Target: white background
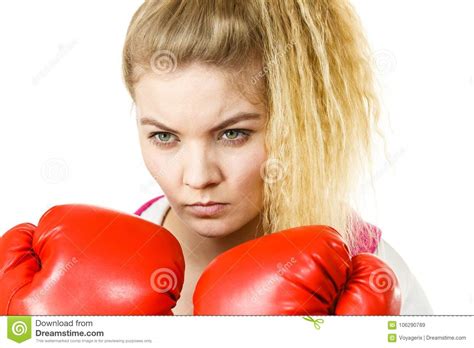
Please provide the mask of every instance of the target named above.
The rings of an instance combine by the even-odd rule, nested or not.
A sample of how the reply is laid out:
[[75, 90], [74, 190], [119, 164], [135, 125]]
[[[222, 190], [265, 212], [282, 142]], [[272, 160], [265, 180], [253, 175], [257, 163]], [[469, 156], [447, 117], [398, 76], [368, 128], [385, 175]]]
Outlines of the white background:
[[[44, 1], [0, 2], [0, 218], [0, 235], [16, 224], [26, 221], [36, 223], [44, 211], [52, 205], [67, 203], [90, 203], [133, 212], [143, 203], [161, 192], [142, 162], [131, 100], [121, 80], [121, 52], [125, 34], [132, 15], [142, 1], [132, 0]], [[393, 169], [379, 156], [376, 178], [376, 197], [369, 196], [363, 218], [383, 229], [383, 236], [403, 257], [424, 288], [436, 314], [474, 314], [474, 286], [471, 248], [474, 230], [471, 220], [474, 196], [472, 153], [474, 146], [474, 40], [473, 1], [418, 1], [358, 0], [353, 2], [361, 17], [377, 61], [379, 79], [383, 88], [384, 117], [390, 121], [384, 130], [389, 141], [388, 152], [394, 163]]]

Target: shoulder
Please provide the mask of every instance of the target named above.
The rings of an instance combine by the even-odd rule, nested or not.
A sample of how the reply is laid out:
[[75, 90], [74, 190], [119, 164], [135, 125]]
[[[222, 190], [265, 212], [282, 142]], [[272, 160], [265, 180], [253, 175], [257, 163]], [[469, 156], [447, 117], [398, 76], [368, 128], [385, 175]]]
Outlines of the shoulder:
[[164, 217], [166, 214], [170, 206], [166, 196], [162, 195], [154, 198], [148, 201], [140, 206], [135, 213], [135, 215], [141, 216], [141, 217], [154, 223], [161, 225]]
[[389, 265], [397, 277], [401, 289], [402, 301], [401, 315], [426, 315], [433, 314], [432, 308], [422, 287], [400, 254], [387, 242], [382, 237], [376, 250], [375, 254]]

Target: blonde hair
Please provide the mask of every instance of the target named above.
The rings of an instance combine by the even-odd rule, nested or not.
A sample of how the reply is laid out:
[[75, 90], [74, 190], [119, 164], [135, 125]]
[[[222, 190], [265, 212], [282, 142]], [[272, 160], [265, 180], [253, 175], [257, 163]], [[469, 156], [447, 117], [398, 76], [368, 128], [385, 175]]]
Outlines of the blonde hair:
[[134, 85], [143, 73], [149, 71], [164, 54], [173, 66], [196, 62], [208, 64], [240, 74], [257, 59], [262, 69], [246, 83], [254, 88], [261, 86], [262, 96], [268, 111], [266, 122], [266, 149], [269, 160], [265, 163], [262, 220], [264, 233], [270, 233], [297, 226], [321, 224], [334, 227], [352, 249], [358, 241], [354, 224], [357, 191], [369, 174], [371, 181], [373, 130], [379, 131], [377, 125], [380, 113], [371, 54], [358, 17], [349, 2], [344, 0], [198, 0], [159, 0], [145, 2], [135, 13], [129, 26], [123, 50], [123, 78], [130, 94], [134, 100]]

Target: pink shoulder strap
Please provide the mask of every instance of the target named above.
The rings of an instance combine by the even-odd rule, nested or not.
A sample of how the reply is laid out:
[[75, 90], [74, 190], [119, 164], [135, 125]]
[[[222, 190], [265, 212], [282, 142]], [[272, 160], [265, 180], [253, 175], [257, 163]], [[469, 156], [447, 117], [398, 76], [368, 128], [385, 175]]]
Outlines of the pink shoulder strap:
[[353, 226], [357, 240], [355, 245], [351, 251], [352, 255], [354, 256], [360, 253], [375, 253], [376, 250], [381, 238], [382, 231], [376, 226], [366, 222], [361, 219], [357, 216]]
[[134, 214], [140, 216], [141, 216], [144, 211], [148, 209], [151, 205], [163, 197], [165, 196], [163, 195], [156, 197], [147, 202], [140, 207]]

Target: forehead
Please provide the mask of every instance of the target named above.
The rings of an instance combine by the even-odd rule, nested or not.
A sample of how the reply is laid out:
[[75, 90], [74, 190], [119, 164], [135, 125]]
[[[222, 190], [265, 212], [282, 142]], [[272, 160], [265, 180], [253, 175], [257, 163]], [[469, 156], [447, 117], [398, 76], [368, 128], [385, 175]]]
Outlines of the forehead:
[[150, 72], [143, 75], [135, 86], [137, 113], [139, 117], [144, 116], [151, 117], [175, 126], [177, 121], [189, 121], [191, 117], [194, 122], [212, 123], [218, 120], [225, 119], [227, 114], [242, 111], [250, 112], [255, 111], [262, 111], [262, 107], [248, 100], [242, 93], [237, 84], [232, 83], [230, 75], [219, 69], [198, 64], [194, 64], [187, 67], [179, 68], [173, 72], [161, 75]]

